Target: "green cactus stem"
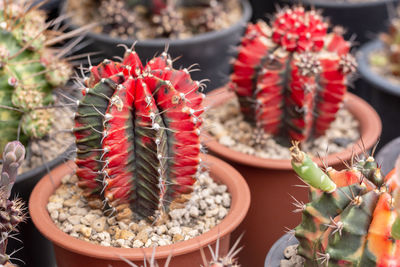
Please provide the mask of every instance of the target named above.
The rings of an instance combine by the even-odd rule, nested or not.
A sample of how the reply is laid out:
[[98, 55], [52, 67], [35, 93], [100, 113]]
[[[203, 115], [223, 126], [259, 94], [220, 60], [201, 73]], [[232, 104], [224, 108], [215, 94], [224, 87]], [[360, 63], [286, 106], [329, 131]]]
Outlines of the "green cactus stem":
[[304, 181], [308, 184], [313, 187], [321, 190], [325, 192], [331, 193], [336, 190], [336, 184], [330, 179], [328, 175], [319, 168], [317, 164], [312, 161], [310, 157], [299, 149], [297, 141], [290, 150], [292, 158], [292, 166], [294, 170], [300, 177]]
[[[400, 191], [398, 188], [394, 194], [394, 208], [397, 214], [397, 218], [394, 223], [392, 229], [392, 235], [395, 239], [400, 240]], [[396, 170], [394, 175], [395, 175], [397, 183], [400, 185], [400, 157], [399, 157], [396, 162], [395, 170]]]

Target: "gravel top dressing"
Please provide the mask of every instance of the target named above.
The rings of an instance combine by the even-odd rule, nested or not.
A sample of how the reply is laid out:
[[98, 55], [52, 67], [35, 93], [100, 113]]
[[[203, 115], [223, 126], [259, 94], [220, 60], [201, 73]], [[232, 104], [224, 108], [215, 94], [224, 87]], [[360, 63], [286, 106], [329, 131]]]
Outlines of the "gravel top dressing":
[[203, 172], [198, 175], [192, 196], [184, 203], [178, 203], [170, 208], [168, 216], [164, 216], [158, 223], [150, 224], [144, 220], [136, 220], [128, 206], [116, 215], [103, 215], [101, 200], [88, 201], [82, 196], [83, 190], [76, 185], [77, 179], [76, 175], [64, 177], [61, 185], [49, 199], [47, 209], [54, 223], [64, 232], [74, 237], [100, 245], [127, 248], [138, 248], [168, 245], [201, 235], [217, 225], [228, 213], [231, 203], [231, 198], [226, 185], [219, 185], [214, 182], [207, 172]]
[[[263, 158], [272, 159], [290, 159], [289, 143], [286, 138], [281, 140], [271, 136], [255, 128], [245, 121], [240, 111], [238, 102], [235, 98], [220, 106], [206, 111], [204, 126], [207, 131], [218, 140], [221, 144], [239, 152]], [[325, 135], [304, 143], [302, 149], [306, 152], [323, 156], [327, 154], [336, 153], [353, 146], [360, 137], [359, 128], [359, 123], [349, 111], [345, 109], [341, 109], [338, 113], [337, 118], [332, 124], [330, 128]]]

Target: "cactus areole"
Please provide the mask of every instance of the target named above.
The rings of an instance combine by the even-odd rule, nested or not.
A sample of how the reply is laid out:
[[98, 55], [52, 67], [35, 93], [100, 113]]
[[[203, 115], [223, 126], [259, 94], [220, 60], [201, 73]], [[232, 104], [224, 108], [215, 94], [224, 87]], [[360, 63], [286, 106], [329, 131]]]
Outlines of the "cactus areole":
[[77, 150], [77, 173], [79, 184], [87, 196], [99, 197], [114, 211], [118, 211], [120, 207], [130, 206], [133, 212], [140, 217], [154, 220], [156, 211], [168, 209], [170, 203], [184, 199], [182, 195], [191, 193], [196, 174], [199, 169], [201, 144], [200, 139], [201, 114], [203, 110], [202, 103], [204, 95], [198, 91], [200, 83], [192, 80], [187, 69], [177, 70], [172, 67], [172, 61], [165, 51], [158, 57], [151, 59], [147, 65], [143, 66], [136, 52], [128, 48], [121, 63], [105, 60], [97, 66], [90, 68], [90, 77], [85, 81], [84, 96], [79, 104], [75, 119], [76, 126], [75, 131]]
[[238, 55], [233, 64], [233, 73], [231, 77], [231, 86], [238, 96], [242, 112], [246, 120], [263, 129], [267, 133], [272, 135], [287, 136], [295, 140], [304, 141], [313, 136], [323, 135], [333, 121], [343, 102], [350, 76], [356, 70], [356, 62], [349, 52], [351, 47], [350, 43], [344, 40], [341, 34], [342, 30], [336, 26], [332, 32], [328, 34], [328, 25], [315, 10], [305, 11], [303, 7], [281, 9], [276, 15], [270, 26], [261, 21], [256, 24], [249, 24], [238, 51]]
[[386, 178], [382, 177], [380, 170], [373, 157], [369, 157], [365, 160], [359, 160], [349, 169], [338, 171], [328, 167], [325, 173], [304, 153], [295, 145], [292, 149], [292, 164], [295, 171], [303, 181], [310, 185], [310, 202], [306, 204], [296, 202], [297, 211], [302, 211], [302, 223], [295, 228], [295, 235], [299, 242], [298, 253], [306, 259], [306, 266], [361, 266], [365, 267], [380, 266], [384, 267], [400, 266], [400, 229], [399, 225], [400, 211], [398, 202], [400, 183], [393, 171]]

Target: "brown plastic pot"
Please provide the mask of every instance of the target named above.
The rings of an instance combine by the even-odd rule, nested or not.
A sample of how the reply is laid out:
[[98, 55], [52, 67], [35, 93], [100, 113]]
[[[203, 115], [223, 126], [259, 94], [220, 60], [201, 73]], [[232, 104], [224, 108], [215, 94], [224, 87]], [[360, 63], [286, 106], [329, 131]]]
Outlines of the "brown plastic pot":
[[[297, 177], [293, 171], [289, 160], [264, 159], [235, 151], [221, 144], [214, 138], [207, 136], [203, 139], [211, 154], [217, 155], [227, 161], [241, 173], [246, 180], [250, 188], [252, 200], [249, 212], [245, 219], [232, 235], [233, 239], [245, 232], [243, 239], [244, 248], [239, 255], [240, 261], [243, 266], [263, 266], [266, 252], [280, 236], [284, 233], [285, 229], [293, 229], [301, 220], [301, 214], [292, 212], [294, 209], [292, 196], [300, 201], [307, 202], [308, 194], [307, 189], [294, 186], [303, 184]], [[381, 120], [373, 108], [362, 99], [352, 94], [347, 93], [345, 106], [355, 117], [359, 121], [362, 140], [366, 149], [370, 149], [376, 142], [381, 132]], [[351, 158], [352, 154], [361, 154], [363, 146], [360, 139], [355, 146], [338, 153], [332, 154], [324, 158], [324, 162], [335, 168], [343, 168], [342, 160], [347, 161]], [[206, 96], [205, 106], [217, 106], [236, 96], [233, 92], [229, 92], [226, 88], [219, 88]]]
[[[114, 267], [129, 266], [120, 258], [122, 257], [131, 261], [140, 266], [143, 262], [144, 254], [149, 257], [152, 254], [153, 248], [125, 248], [105, 247], [77, 239], [63, 232], [54, 224], [47, 211], [46, 207], [49, 198], [60, 184], [62, 178], [66, 175], [71, 174], [74, 170], [71, 166], [75, 167], [73, 162], [69, 162], [56, 168], [42, 179], [33, 190], [29, 203], [29, 209], [30, 215], [35, 225], [41, 233], [53, 243], [58, 267]], [[245, 216], [250, 205], [250, 191], [243, 177], [234, 169], [229, 165], [221, 160], [209, 155], [203, 155], [202, 159], [209, 167], [211, 176], [216, 182], [226, 184], [232, 197], [232, 201], [230, 210], [227, 216], [215, 227], [206, 233], [192, 239], [167, 246], [157, 247], [155, 257], [162, 267], [169, 255], [172, 255], [172, 260], [170, 266], [178, 267], [199, 266], [202, 264], [200, 248], [205, 248], [206, 256], [210, 258], [207, 246], [210, 245], [215, 246], [216, 240], [220, 239], [220, 254], [228, 253], [231, 232], [241, 223]]]

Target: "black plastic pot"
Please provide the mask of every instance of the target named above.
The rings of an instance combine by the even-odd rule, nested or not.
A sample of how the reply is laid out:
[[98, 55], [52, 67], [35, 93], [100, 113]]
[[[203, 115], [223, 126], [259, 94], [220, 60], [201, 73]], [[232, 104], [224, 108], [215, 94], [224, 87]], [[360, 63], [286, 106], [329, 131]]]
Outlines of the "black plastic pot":
[[289, 246], [293, 245], [298, 244], [298, 243], [297, 239], [293, 236], [289, 234], [286, 234], [283, 236], [272, 246], [267, 255], [264, 266], [267, 267], [279, 267], [280, 265], [280, 261], [285, 258], [284, 257], [284, 250]]
[[[21, 223], [19, 226], [19, 232], [16, 237], [22, 241], [22, 243], [9, 237], [7, 248], [7, 252], [11, 253], [16, 250], [20, 249], [17, 253], [13, 254], [13, 257], [24, 261], [27, 267], [54, 267], [56, 263], [53, 250], [53, 247], [50, 241], [43, 237], [35, 227], [30, 218], [28, 218], [25, 223]], [[23, 199], [26, 205], [28, 205], [30, 195], [34, 187], [41, 178], [50, 170], [64, 162], [72, 153], [72, 147], [71, 147], [55, 159], [43, 165], [19, 175], [12, 190], [12, 196], [17, 196]]]
[[365, 96], [364, 97], [376, 110], [382, 119], [383, 129], [379, 145], [381, 147], [396, 137], [400, 136], [400, 85], [394, 84], [386, 78], [379, 75], [371, 69], [368, 58], [372, 52], [383, 49], [383, 45], [378, 39], [365, 45], [361, 48], [357, 54], [357, 59], [359, 67], [360, 79], [357, 90], [360, 89]]
[[376, 37], [378, 33], [386, 31], [389, 18], [393, 16], [395, 12], [395, 6], [400, 0], [380, 0], [360, 2], [338, 2], [331, 0], [327, 0], [323, 1], [319, 0], [283, 0], [284, 3], [301, 3], [308, 8], [313, 7], [323, 10], [323, 14], [328, 17], [333, 25], [340, 25], [347, 29], [346, 38], [349, 38], [355, 34], [357, 43], [361, 45]]
[[[41, 8], [42, 9], [46, 11], [49, 19], [53, 19], [57, 17], [59, 12], [59, 10], [62, 0], [47, 0], [47, 2], [42, 5]], [[34, 6], [35, 5], [46, 0], [35, 0], [34, 2]]]
[[400, 137], [397, 137], [397, 138], [391, 141], [382, 148], [376, 156], [376, 159], [379, 164], [381, 164], [381, 170], [384, 175], [388, 174], [394, 167], [397, 159], [400, 155]]
[[[249, 3], [245, 0], [242, 2], [243, 10], [243, 15], [239, 22], [228, 28], [223, 30], [199, 34], [193, 37], [185, 39], [162, 39], [140, 40], [136, 43], [135, 48], [143, 62], [147, 62], [157, 54], [161, 53], [168, 44], [169, 48], [168, 51], [173, 58], [183, 56], [174, 63], [175, 67], [183, 66], [188, 67], [195, 63], [199, 64], [200, 71], [190, 73], [195, 80], [209, 79], [206, 92], [210, 91], [223, 85], [228, 81], [230, 70], [230, 59], [235, 55], [234, 47], [239, 43], [245, 27], [251, 16], [252, 11]], [[92, 63], [97, 63], [105, 58], [113, 59], [116, 56], [123, 56], [124, 48], [116, 46], [123, 43], [129, 47], [136, 41], [135, 39], [125, 40], [111, 37], [104, 34], [97, 34], [91, 32], [87, 34], [86, 41], [91, 42], [84, 51], [100, 51], [101, 54], [92, 59]], [[70, 30], [74, 30], [77, 26], [71, 25]], [[65, 3], [64, 5], [62, 13], [65, 13]]]
[[274, 14], [276, 10], [276, 6], [280, 4], [281, 0], [250, 0], [251, 5], [253, 10], [252, 21], [255, 22], [259, 19], [266, 20], [273, 14]]

